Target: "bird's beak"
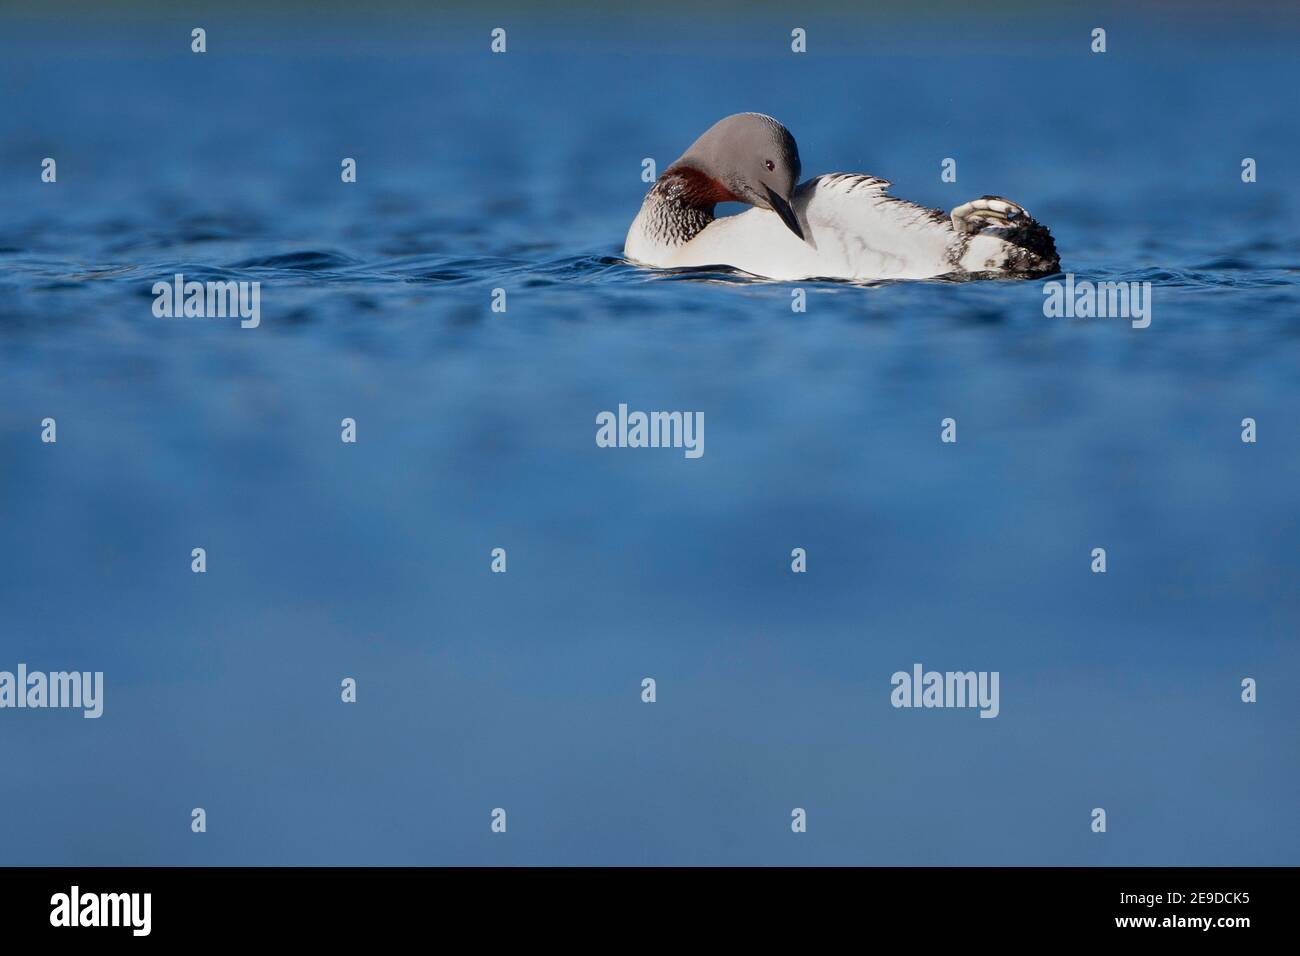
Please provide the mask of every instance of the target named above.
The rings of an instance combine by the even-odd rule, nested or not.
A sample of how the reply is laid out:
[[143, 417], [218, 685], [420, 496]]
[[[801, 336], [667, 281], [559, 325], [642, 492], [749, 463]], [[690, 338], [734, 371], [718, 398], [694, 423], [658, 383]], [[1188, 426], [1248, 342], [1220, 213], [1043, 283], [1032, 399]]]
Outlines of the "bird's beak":
[[764, 184], [764, 188], [771, 208], [782, 220], [789, 229], [801, 240], [805, 239], [801, 226], [789, 201]]

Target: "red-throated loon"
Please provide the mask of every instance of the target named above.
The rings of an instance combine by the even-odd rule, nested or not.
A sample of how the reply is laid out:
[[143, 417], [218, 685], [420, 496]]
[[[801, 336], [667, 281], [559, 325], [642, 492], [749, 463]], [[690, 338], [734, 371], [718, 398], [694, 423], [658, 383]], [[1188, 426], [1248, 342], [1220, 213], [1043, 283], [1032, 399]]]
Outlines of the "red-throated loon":
[[[886, 195], [890, 182], [869, 175], [834, 173], [816, 177], [796, 186], [801, 166], [796, 143], [789, 131], [771, 116], [742, 112], [719, 121], [663, 172], [649, 192], [626, 237], [624, 256], [635, 263], [657, 268], [723, 265], [775, 280], [822, 278], [855, 280], [925, 278], [947, 275], [1021, 276], [1051, 274], [1060, 262], [1050, 232], [1017, 204], [989, 195], [957, 206], [950, 215]], [[735, 216], [713, 218], [716, 203], [736, 200], [755, 207]]]

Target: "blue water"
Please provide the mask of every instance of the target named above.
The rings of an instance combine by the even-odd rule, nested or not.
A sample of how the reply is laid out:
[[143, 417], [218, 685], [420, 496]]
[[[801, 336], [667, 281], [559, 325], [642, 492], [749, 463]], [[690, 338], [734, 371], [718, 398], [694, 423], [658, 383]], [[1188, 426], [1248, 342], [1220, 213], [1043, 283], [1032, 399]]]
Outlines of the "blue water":
[[[1093, 18], [1010, 11], [988, 19], [758, 8], [742, 20], [670, 12], [440, 15], [399, 6], [384, 14], [203, 17], [164, 8], [101, 22], [20, 5], [0, 21], [0, 668], [103, 670], [106, 713], [0, 710], [0, 862], [27, 864], [1300, 864], [1298, 400], [1300, 274], [1296, 22], [1258, 9], [1165, 21], [1108, 13], [1109, 53], [1087, 51]], [[642, 197], [641, 159], [667, 164], [715, 119], [740, 109], [773, 113], [798, 137], [805, 172], [867, 171], [894, 181], [893, 194], [945, 209], [986, 192], [1013, 197], [1054, 230], [1064, 269], [1081, 279], [1152, 282], [1152, 323], [1044, 318], [1041, 282], [807, 284], [807, 312], [791, 312], [791, 285], [715, 273], [658, 276], [620, 261], [621, 241]], [[154, 318], [151, 285], [175, 274], [262, 282], [262, 324]], [[938, 670], [998, 670], [1002, 714], [891, 708], [889, 676], [918, 662]], [[704, 411], [706, 454], [596, 448], [595, 415], [618, 407]], [[489, 29], [508, 27], [508, 53], [487, 53]], [[809, 54], [789, 53], [790, 26], [809, 30]], [[189, 53], [189, 29], [204, 23], [210, 52]], [[342, 157], [358, 159], [358, 183], [340, 183]], [[190, 573], [191, 548], [207, 548], [208, 573]], [[791, 808], [808, 810], [808, 833], [790, 833]], [[1108, 573], [1089, 573], [1092, 548], [1107, 549]], [[1259, 703], [1240, 702], [1242, 678], [1258, 680]], [[492, 808], [508, 810], [507, 834], [489, 832]], [[1107, 809], [1108, 833], [1090, 833], [1092, 808]], [[958, 420], [958, 443], [939, 442], [944, 417]], [[807, 549], [808, 573], [790, 573], [793, 547]], [[45, 156], [58, 160], [57, 184], [39, 182]], [[355, 446], [339, 441], [342, 418], [359, 423]], [[495, 547], [508, 550], [508, 573], [489, 572]], [[207, 810], [207, 833], [190, 832], [191, 808]], [[57, 419], [57, 444], [39, 441], [43, 418]], [[657, 703], [640, 702], [644, 676], [658, 680]], [[942, 158], [957, 158], [957, 183], [940, 181]], [[1258, 443], [1240, 441], [1242, 418], [1258, 421]], [[346, 676], [358, 680], [358, 703], [339, 701]], [[1241, 182], [1242, 157], [1257, 160], [1258, 182]]]

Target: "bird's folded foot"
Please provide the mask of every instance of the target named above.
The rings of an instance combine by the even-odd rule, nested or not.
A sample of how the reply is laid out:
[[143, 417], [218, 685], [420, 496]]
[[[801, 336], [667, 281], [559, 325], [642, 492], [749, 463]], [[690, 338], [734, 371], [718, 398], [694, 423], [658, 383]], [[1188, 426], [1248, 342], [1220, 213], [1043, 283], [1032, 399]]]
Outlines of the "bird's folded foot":
[[988, 195], [962, 204], [952, 210], [951, 217], [954, 230], [960, 234], [973, 234], [981, 232], [987, 227], [1004, 228], [1013, 228], [1020, 225], [1023, 220], [1031, 218], [1022, 207], [1001, 197]]
[[957, 206], [951, 213], [953, 229], [959, 238], [961, 265], [968, 272], [997, 272], [1034, 275], [1055, 272], [1059, 267], [1059, 259], [1051, 232], [1036, 220], [1022, 207], [1002, 197], [985, 196]]

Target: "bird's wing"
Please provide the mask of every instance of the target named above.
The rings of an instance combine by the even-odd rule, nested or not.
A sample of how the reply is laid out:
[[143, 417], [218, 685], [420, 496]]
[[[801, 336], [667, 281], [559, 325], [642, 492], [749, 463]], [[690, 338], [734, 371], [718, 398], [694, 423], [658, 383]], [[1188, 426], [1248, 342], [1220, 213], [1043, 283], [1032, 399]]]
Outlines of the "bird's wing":
[[809, 244], [817, 250], [819, 259], [836, 266], [837, 274], [912, 277], [933, 276], [955, 268], [952, 258], [955, 236], [949, 216], [937, 210], [926, 208], [888, 195], [889, 181], [866, 174], [831, 173], [816, 177], [797, 186], [794, 205]]
[[865, 174], [832, 173], [819, 176], [800, 184], [795, 191], [796, 207], [807, 214], [811, 225], [862, 232], [880, 228], [939, 228], [951, 240], [951, 222], [948, 214], [890, 196], [887, 191], [892, 184], [887, 180]]
[[796, 193], [815, 188], [834, 191], [841, 194], [847, 195], [856, 191], [865, 192], [871, 191], [882, 192], [892, 185], [890, 181], [867, 174], [843, 173], [831, 173], [817, 176], [797, 186]]

